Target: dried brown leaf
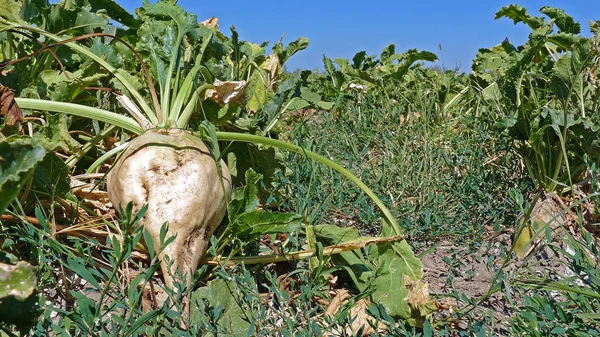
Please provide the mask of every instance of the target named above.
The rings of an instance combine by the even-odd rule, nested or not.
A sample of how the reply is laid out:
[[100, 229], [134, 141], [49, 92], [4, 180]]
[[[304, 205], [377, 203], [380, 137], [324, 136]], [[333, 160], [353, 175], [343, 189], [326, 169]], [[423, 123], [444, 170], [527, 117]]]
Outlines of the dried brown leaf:
[[245, 98], [245, 90], [247, 85], [247, 81], [224, 81], [216, 80], [214, 83], [214, 89], [210, 89], [206, 90], [205, 95], [205, 100], [209, 98], [222, 105], [233, 103], [241, 101]]
[[200, 24], [208, 28], [216, 30], [219, 30], [219, 21], [217, 17], [214, 16], [200, 23]]
[[[386, 331], [385, 326], [382, 322], [377, 322], [377, 320], [368, 313], [369, 302], [363, 298], [356, 302], [356, 304], [350, 309], [350, 317], [353, 320], [351, 326], [344, 331], [340, 331], [335, 329], [326, 333], [322, 336], [356, 336], [360, 329], [363, 328], [362, 336], [368, 336], [373, 334], [378, 335]], [[331, 301], [326, 311], [326, 314], [332, 316], [345, 304], [350, 300], [351, 296], [347, 289], [340, 289], [335, 291], [335, 295]], [[376, 329], [372, 327], [376, 325]]]
[[277, 55], [275, 54], [270, 54], [260, 67], [268, 71], [270, 76], [269, 80], [271, 88], [274, 89], [273, 86], [279, 78], [281, 67], [280, 61]]
[[0, 115], [4, 117], [6, 121], [6, 125], [11, 126], [15, 125], [17, 122], [21, 122], [23, 119], [23, 115], [21, 110], [15, 101], [14, 92], [7, 87], [0, 85]]
[[71, 179], [71, 191], [77, 196], [87, 202], [91, 203], [95, 207], [100, 210], [104, 212], [108, 212], [112, 209], [112, 205], [108, 196], [108, 192], [97, 189], [96, 184], [89, 183], [85, 183], [81, 181], [75, 179]]
[[416, 317], [418, 321], [434, 312], [441, 310], [444, 307], [437, 301], [430, 299], [429, 285], [428, 283], [420, 280], [414, 281], [405, 275], [404, 280], [404, 285], [408, 288], [409, 292], [407, 300], [415, 319]]
[[413, 283], [409, 287], [409, 292], [407, 300], [410, 306], [418, 309], [420, 305], [424, 304], [428, 304], [431, 300], [430, 301], [429, 286], [427, 282], [418, 281]]

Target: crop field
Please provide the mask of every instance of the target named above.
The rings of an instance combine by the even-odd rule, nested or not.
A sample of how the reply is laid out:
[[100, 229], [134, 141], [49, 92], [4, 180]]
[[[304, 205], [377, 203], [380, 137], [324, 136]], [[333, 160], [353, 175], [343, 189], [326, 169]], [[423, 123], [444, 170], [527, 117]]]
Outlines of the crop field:
[[587, 336], [600, 336], [600, 92], [600, 21], [579, 23], [558, 7], [526, 8], [516, 5], [499, 8], [495, 17], [529, 28], [529, 38], [522, 44], [513, 44], [510, 36], [496, 45], [481, 46], [468, 72], [436, 66], [437, 54], [416, 49], [398, 50], [392, 43], [375, 56], [359, 50], [351, 60], [324, 55], [320, 69], [289, 71], [286, 62], [311, 46], [307, 38], [273, 44], [243, 41], [234, 27], [222, 29], [217, 18], [201, 18], [170, 1], [146, 2], [133, 15], [112, 0], [59, 2], [0, 0], [0, 336]]

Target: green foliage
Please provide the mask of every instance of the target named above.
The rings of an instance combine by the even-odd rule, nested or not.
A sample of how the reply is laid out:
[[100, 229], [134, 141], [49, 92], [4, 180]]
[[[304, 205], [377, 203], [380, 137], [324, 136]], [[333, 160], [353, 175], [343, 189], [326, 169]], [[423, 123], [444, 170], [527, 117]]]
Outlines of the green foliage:
[[212, 282], [208, 285], [199, 289], [193, 293], [192, 302], [197, 303], [199, 309], [204, 310], [194, 310], [191, 319], [194, 323], [208, 328], [204, 333], [208, 336], [224, 333], [229, 336], [246, 336], [251, 325], [246, 318], [243, 309], [232, 294], [241, 292], [236, 282], [228, 281], [223, 279], [219, 279]]
[[328, 99], [341, 99], [340, 94], [345, 90], [351, 89], [358, 84], [383, 95], [389, 101], [399, 93], [398, 87], [403, 81], [404, 76], [408, 74], [409, 70], [420, 66], [419, 61], [426, 61], [431, 62], [437, 60], [437, 56], [430, 52], [411, 49], [404, 53], [396, 53], [394, 44], [390, 44], [384, 48], [378, 60], [375, 55], [367, 56], [365, 51], [361, 51], [354, 56], [351, 64], [349, 60], [337, 58], [333, 61], [325, 56], [323, 56], [324, 68], [328, 76], [326, 85], [330, 88], [323, 88], [329, 96]]
[[36, 290], [37, 280], [34, 267], [25, 261], [18, 261], [18, 257], [0, 250], [0, 327], [4, 324], [12, 324], [22, 333], [29, 331], [35, 323], [40, 313], [40, 309], [37, 301]]
[[[580, 25], [559, 8], [541, 7], [543, 17], [531, 16], [524, 7], [509, 5], [495, 15], [526, 25], [532, 30], [527, 42], [517, 47], [507, 39], [495, 47], [478, 50], [470, 75], [423, 65], [438, 59], [433, 53], [411, 49], [401, 54], [390, 44], [378, 56], [359, 52], [351, 60], [323, 58], [324, 72], [283, 72], [287, 60], [308, 46], [307, 38], [273, 44], [245, 42], [233, 26], [228, 37], [215, 26], [204, 25], [172, 1], [146, 2], [133, 16], [112, 0], [59, 2], [0, 0], [0, 61], [24, 59], [18, 63], [6, 62], [0, 81], [19, 95], [33, 140], [7, 138], [0, 145], [0, 247], [14, 255], [8, 262], [0, 251], [0, 330], [28, 334], [123, 336], [134, 335], [298, 335], [321, 336], [326, 332], [350, 330], [350, 311], [360, 298], [371, 301], [367, 313], [384, 325], [388, 335], [438, 336], [503, 334], [524, 335], [598, 335], [598, 247], [594, 237], [566, 238], [572, 250], [564, 251], [564, 265], [574, 272], [569, 278], [534, 274], [528, 270], [488, 264], [496, 271], [489, 295], [498, 293], [512, 314], [500, 326], [488, 315], [480, 315], [486, 297], [478, 300], [456, 292], [450, 294], [461, 306], [446, 320], [434, 314], [433, 302], [410, 303], [409, 292], [422, 284], [423, 266], [406, 241], [422, 249], [444, 240], [471, 247], [490, 244], [482, 241], [490, 227], [500, 232], [514, 222], [519, 209], [507, 195], [513, 188], [526, 193], [532, 189], [513, 150], [517, 150], [534, 182], [548, 191], [571, 185], [600, 164], [598, 66], [598, 22], [591, 22], [592, 37], [582, 37]], [[263, 265], [201, 267], [194, 276], [194, 284], [166, 290], [167, 304], [159, 308], [148, 302], [149, 292], [162, 288], [155, 275], [159, 267], [159, 254], [174, 238], [167, 238], [165, 225], [158, 246], [137, 223], [145, 215], [125, 208], [117, 224], [96, 216], [99, 192], [114, 142], [126, 143], [130, 134], [143, 131], [117, 102], [115, 91], [129, 95], [151, 124], [196, 129], [208, 140], [216, 157], [223, 158], [231, 169], [235, 187], [225, 223], [211, 240], [208, 262], [254, 261], [277, 254], [311, 259]], [[22, 299], [2, 297], [2, 270], [26, 265], [29, 260], [29, 280]], [[332, 315], [325, 314], [326, 304], [338, 290], [347, 290], [353, 297]], [[68, 182], [76, 174], [94, 188], [83, 196], [72, 193]], [[188, 330], [182, 329], [180, 300], [190, 294], [192, 311]], [[58, 102], [72, 102], [69, 118], [38, 110], [61, 111]], [[324, 254], [324, 246], [359, 248], [332, 255]], [[45, 44], [59, 44], [46, 50], [22, 32], [26, 30]], [[337, 173], [360, 178], [366, 185], [352, 185]], [[443, 260], [457, 268], [463, 262], [455, 253]], [[299, 146], [286, 144], [289, 155], [276, 147], [279, 137]], [[406, 240], [371, 242], [402, 233]], [[244, 133], [233, 143], [225, 131]], [[257, 135], [266, 136], [261, 143], [246, 142]], [[112, 34], [108, 36], [79, 36], [92, 33]], [[453, 286], [452, 274], [443, 287]], [[392, 227], [400, 217], [403, 228]], [[510, 259], [509, 250], [497, 254]], [[378, 209], [392, 208], [382, 216]], [[140, 260], [139, 250], [149, 254]], [[15, 310], [18, 301], [25, 311]]]
[[270, 212], [263, 209], [259, 209], [258, 186], [261, 176], [256, 173], [251, 169], [246, 170], [245, 186], [237, 188], [232, 192], [232, 197], [228, 207], [228, 214], [229, 222], [228, 231], [232, 233], [236, 239], [242, 242], [253, 242], [266, 234], [287, 233], [297, 232], [301, 228], [299, 222], [302, 218], [299, 214], [290, 213]]
[[[355, 250], [341, 253], [331, 257], [334, 267], [346, 272], [360, 291], [370, 292], [370, 296], [373, 303], [381, 304], [388, 314], [393, 317], [405, 320], [412, 318], [413, 314], [410, 305], [406, 300], [408, 293], [406, 282], [410, 284], [420, 280], [423, 275], [423, 266], [405, 240], [399, 242], [385, 243], [378, 244], [376, 248], [370, 246], [362, 250]], [[361, 236], [357, 230], [349, 227], [343, 228], [331, 225], [317, 225], [312, 228], [317, 240], [325, 245], [339, 245], [351, 242], [355, 243], [367, 241], [373, 238]], [[423, 313], [414, 313], [415, 318], [421, 317]]]
[[[13, 324], [22, 332], [27, 332], [35, 323], [39, 314], [39, 307], [35, 293], [36, 291], [36, 276], [34, 267], [28, 263], [23, 261], [19, 261], [14, 264], [2, 262], [0, 264], [0, 324], [4, 323]], [[0, 256], [6, 255], [0, 251]]]
[[43, 159], [46, 153], [42, 146], [32, 144], [26, 141], [14, 141], [10, 142], [4, 141], [0, 141], [0, 215], [3, 214], [6, 208], [18, 194], [35, 168]]
[[598, 34], [586, 39], [579, 35], [581, 26], [561, 10], [545, 6], [540, 11], [552, 20], [546, 21], [541, 17], [531, 17], [523, 7], [512, 5], [503, 8], [497, 13], [496, 18], [507, 17], [516, 23], [523, 22], [533, 30], [527, 42], [517, 48], [507, 41], [491, 49], [481, 49], [473, 62], [472, 81], [480, 88], [489, 87], [494, 83], [499, 89], [495, 94], [499, 110], [505, 112], [507, 116], [497, 124], [510, 137], [518, 141], [517, 146], [525, 161], [532, 179], [547, 191], [554, 191], [558, 185], [576, 182], [586, 170], [582, 157], [587, 152], [598, 162], [598, 120], [592, 112], [597, 108], [598, 89], [588, 81], [588, 76], [597, 76], [598, 53], [596, 46], [599, 40]]

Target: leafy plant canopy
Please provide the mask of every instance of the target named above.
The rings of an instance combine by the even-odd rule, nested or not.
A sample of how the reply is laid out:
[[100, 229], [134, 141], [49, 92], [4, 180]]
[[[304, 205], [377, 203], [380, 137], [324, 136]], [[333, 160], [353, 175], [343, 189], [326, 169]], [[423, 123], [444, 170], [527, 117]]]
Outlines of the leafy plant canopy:
[[307, 38], [252, 43], [233, 27], [222, 31], [217, 18], [204, 18], [185, 11], [175, 0], [146, 1], [132, 14], [112, 0], [88, 1], [0, 0], [0, 335], [39, 335], [52, 331], [58, 335], [307, 336], [421, 335], [425, 336], [486, 335], [599, 335], [598, 222], [599, 110], [600, 23], [591, 21], [589, 37], [582, 34], [582, 26], [561, 9], [544, 6], [536, 17], [518, 4], [500, 8], [495, 17], [529, 27], [528, 41], [516, 46], [508, 38], [495, 46], [479, 49], [470, 74], [437, 66], [435, 53], [413, 49], [401, 53], [390, 43], [377, 56], [360, 51], [350, 60], [323, 55], [323, 71], [285, 71], [287, 61], [310, 46]]

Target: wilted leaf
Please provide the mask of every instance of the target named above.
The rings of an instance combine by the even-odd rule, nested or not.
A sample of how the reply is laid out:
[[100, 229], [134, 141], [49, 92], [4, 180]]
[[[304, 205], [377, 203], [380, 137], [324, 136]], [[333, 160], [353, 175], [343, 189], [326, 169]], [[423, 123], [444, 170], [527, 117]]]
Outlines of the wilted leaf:
[[225, 81], [215, 80], [214, 85], [215, 88], [206, 90], [204, 99], [210, 98], [214, 101], [222, 105], [226, 104], [231, 103], [239, 102], [245, 99], [245, 95], [247, 83], [246, 81]]
[[545, 234], [567, 226], [568, 220], [565, 215], [559, 215], [564, 210], [559, 201], [560, 199], [556, 193], [549, 193], [537, 201], [531, 212], [531, 217], [524, 225], [522, 217], [518, 222], [523, 228], [520, 233], [516, 233], [513, 246], [513, 252], [522, 259], [526, 257], [530, 252], [534, 245], [545, 238]]
[[427, 282], [419, 281], [411, 281], [409, 277], [405, 277], [404, 283], [409, 289], [408, 302], [413, 312], [413, 318], [417, 319], [417, 323], [420, 327], [423, 319], [432, 313], [440, 309], [437, 302], [433, 301], [430, 296], [429, 289], [429, 285]]
[[[414, 282], [416, 283], [410, 284], [410, 288], [408, 297], [408, 301], [411, 306], [417, 308], [421, 305], [426, 303], [430, 301], [429, 294], [429, 286], [427, 282]], [[405, 279], [405, 283], [408, 285], [410, 281], [407, 279]]]
[[[346, 328], [345, 331], [335, 330], [331, 331], [326, 334], [328, 336], [358, 336], [359, 331], [363, 331], [360, 336], [371, 336], [376, 334], [379, 335], [384, 333], [386, 329], [384, 324], [373, 317], [367, 312], [370, 304], [365, 298], [358, 300], [350, 310], [350, 318], [352, 322], [351, 326]], [[347, 289], [341, 289], [336, 291], [336, 294], [331, 301], [325, 313], [332, 316], [347, 304], [351, 296]], [[376, 330], [372, 327], [374, 324], [377, 328]]]
[[14, 98], [14, 94], [12, 90], [4, 86], [0, 85], [0, 114], [5, 120], [6, 125], [11, 126], [15, 125], [18, 122], [22, 121], [23, 117], [22, 111], [17, 104]]
[[219, 30], [219, 21], [217, 17], [214, 16], [200, 23], [201, 25], [211, 29], [218, 30]]
[[279, 75], [281, 72], [281, 65], [278, 56], [275, 54], [270, 54], [261, 66], [261, 68], [267, 70], [269, 75], [270, 75], [270, 82], [273, 83], [279, 79]]

